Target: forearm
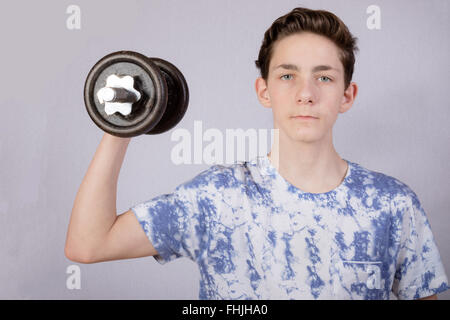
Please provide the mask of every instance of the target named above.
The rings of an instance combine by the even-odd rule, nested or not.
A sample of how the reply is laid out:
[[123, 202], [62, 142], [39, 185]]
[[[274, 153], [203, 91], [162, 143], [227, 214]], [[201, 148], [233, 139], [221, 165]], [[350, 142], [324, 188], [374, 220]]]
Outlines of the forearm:
[[120, 171], [130, 139], [131, 138], [119, 138], [105, 133], [92, 160], [85, 176], [76, 195], [71, 215], [66, 242], [66, 251], [69, 251], [71, 255], [82, 256], [90, 256], [99, 248], [104, 239], [117, 217], [116, 202], [117, 184]]

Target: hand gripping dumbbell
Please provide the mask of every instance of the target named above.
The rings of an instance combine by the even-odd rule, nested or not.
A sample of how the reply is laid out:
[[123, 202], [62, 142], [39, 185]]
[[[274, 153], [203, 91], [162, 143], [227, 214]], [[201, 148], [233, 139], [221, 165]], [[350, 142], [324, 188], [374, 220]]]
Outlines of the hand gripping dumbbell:
[[188, 87], [185, 79], [181, 72], [172, 64], [162, 59], [154, 57], [150, 58], [136, 52], [128, 51], [118, 51], [105, 56], [94, 65], [87, 76], [84, 89], [84, 101], [89, 115], [96, 125], [110, 134], [121, 137], [132, 137], [144, 134], [159, 134], [169, 130], [179, 123], [187, 110], [189, 95]]

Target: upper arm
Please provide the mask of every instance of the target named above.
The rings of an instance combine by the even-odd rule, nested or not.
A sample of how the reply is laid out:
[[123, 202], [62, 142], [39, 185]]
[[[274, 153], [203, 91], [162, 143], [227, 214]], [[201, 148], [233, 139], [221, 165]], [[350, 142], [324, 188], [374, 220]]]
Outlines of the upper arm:
[[131, 209], [117, 216], [117, 217], [100, 248], [95, 252], [94, 262], [98, 262], [114, 260], [127, 259], [157, 255], [158, 253], [152, 244], [142, 228], [133, 211]]
[[396, 265], [395, 279], [393, 289], [395, 294], [402, 300], [415, 299], [429, 295], [435, 293], [440, 293], [448, 288], [448, 281], [442, 261], [431, 228], [431, 226], [425, 212], [416, 194], [408, 188], [409, 192], [405, 195], [398, 195], [396, 202], [405, 202], [395, 210], [401, 210], [401, 218], [398, 223], [400, 234], [398, 234], [398, 249]]

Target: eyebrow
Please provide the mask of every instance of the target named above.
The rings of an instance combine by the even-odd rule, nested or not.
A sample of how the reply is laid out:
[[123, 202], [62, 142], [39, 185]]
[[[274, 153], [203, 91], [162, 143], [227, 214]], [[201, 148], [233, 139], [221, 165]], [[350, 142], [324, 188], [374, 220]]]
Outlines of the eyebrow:
[[[328, 65], [318, 65], [312, 68], [312, 72], [324, 71], [331, 70], [337, 71], [339, 74], [340, 70], [339, 69], [332, 67]], [[289, 70], [299, 71], [300, 69], [300, 68], [293, 64], [280, 64], [272, 69], [272, 71], [277, 70], [275, 69], [281, 68]]]

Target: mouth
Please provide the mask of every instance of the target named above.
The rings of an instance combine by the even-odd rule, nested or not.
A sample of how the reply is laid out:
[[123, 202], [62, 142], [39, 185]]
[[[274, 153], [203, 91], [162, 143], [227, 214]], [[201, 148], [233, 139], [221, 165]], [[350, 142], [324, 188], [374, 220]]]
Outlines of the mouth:
[[318, 119], [317, 117], [309, 116], [292, 116], [294, 117], [290, 117], [294, 119], [305, 120], [309, 120]]

